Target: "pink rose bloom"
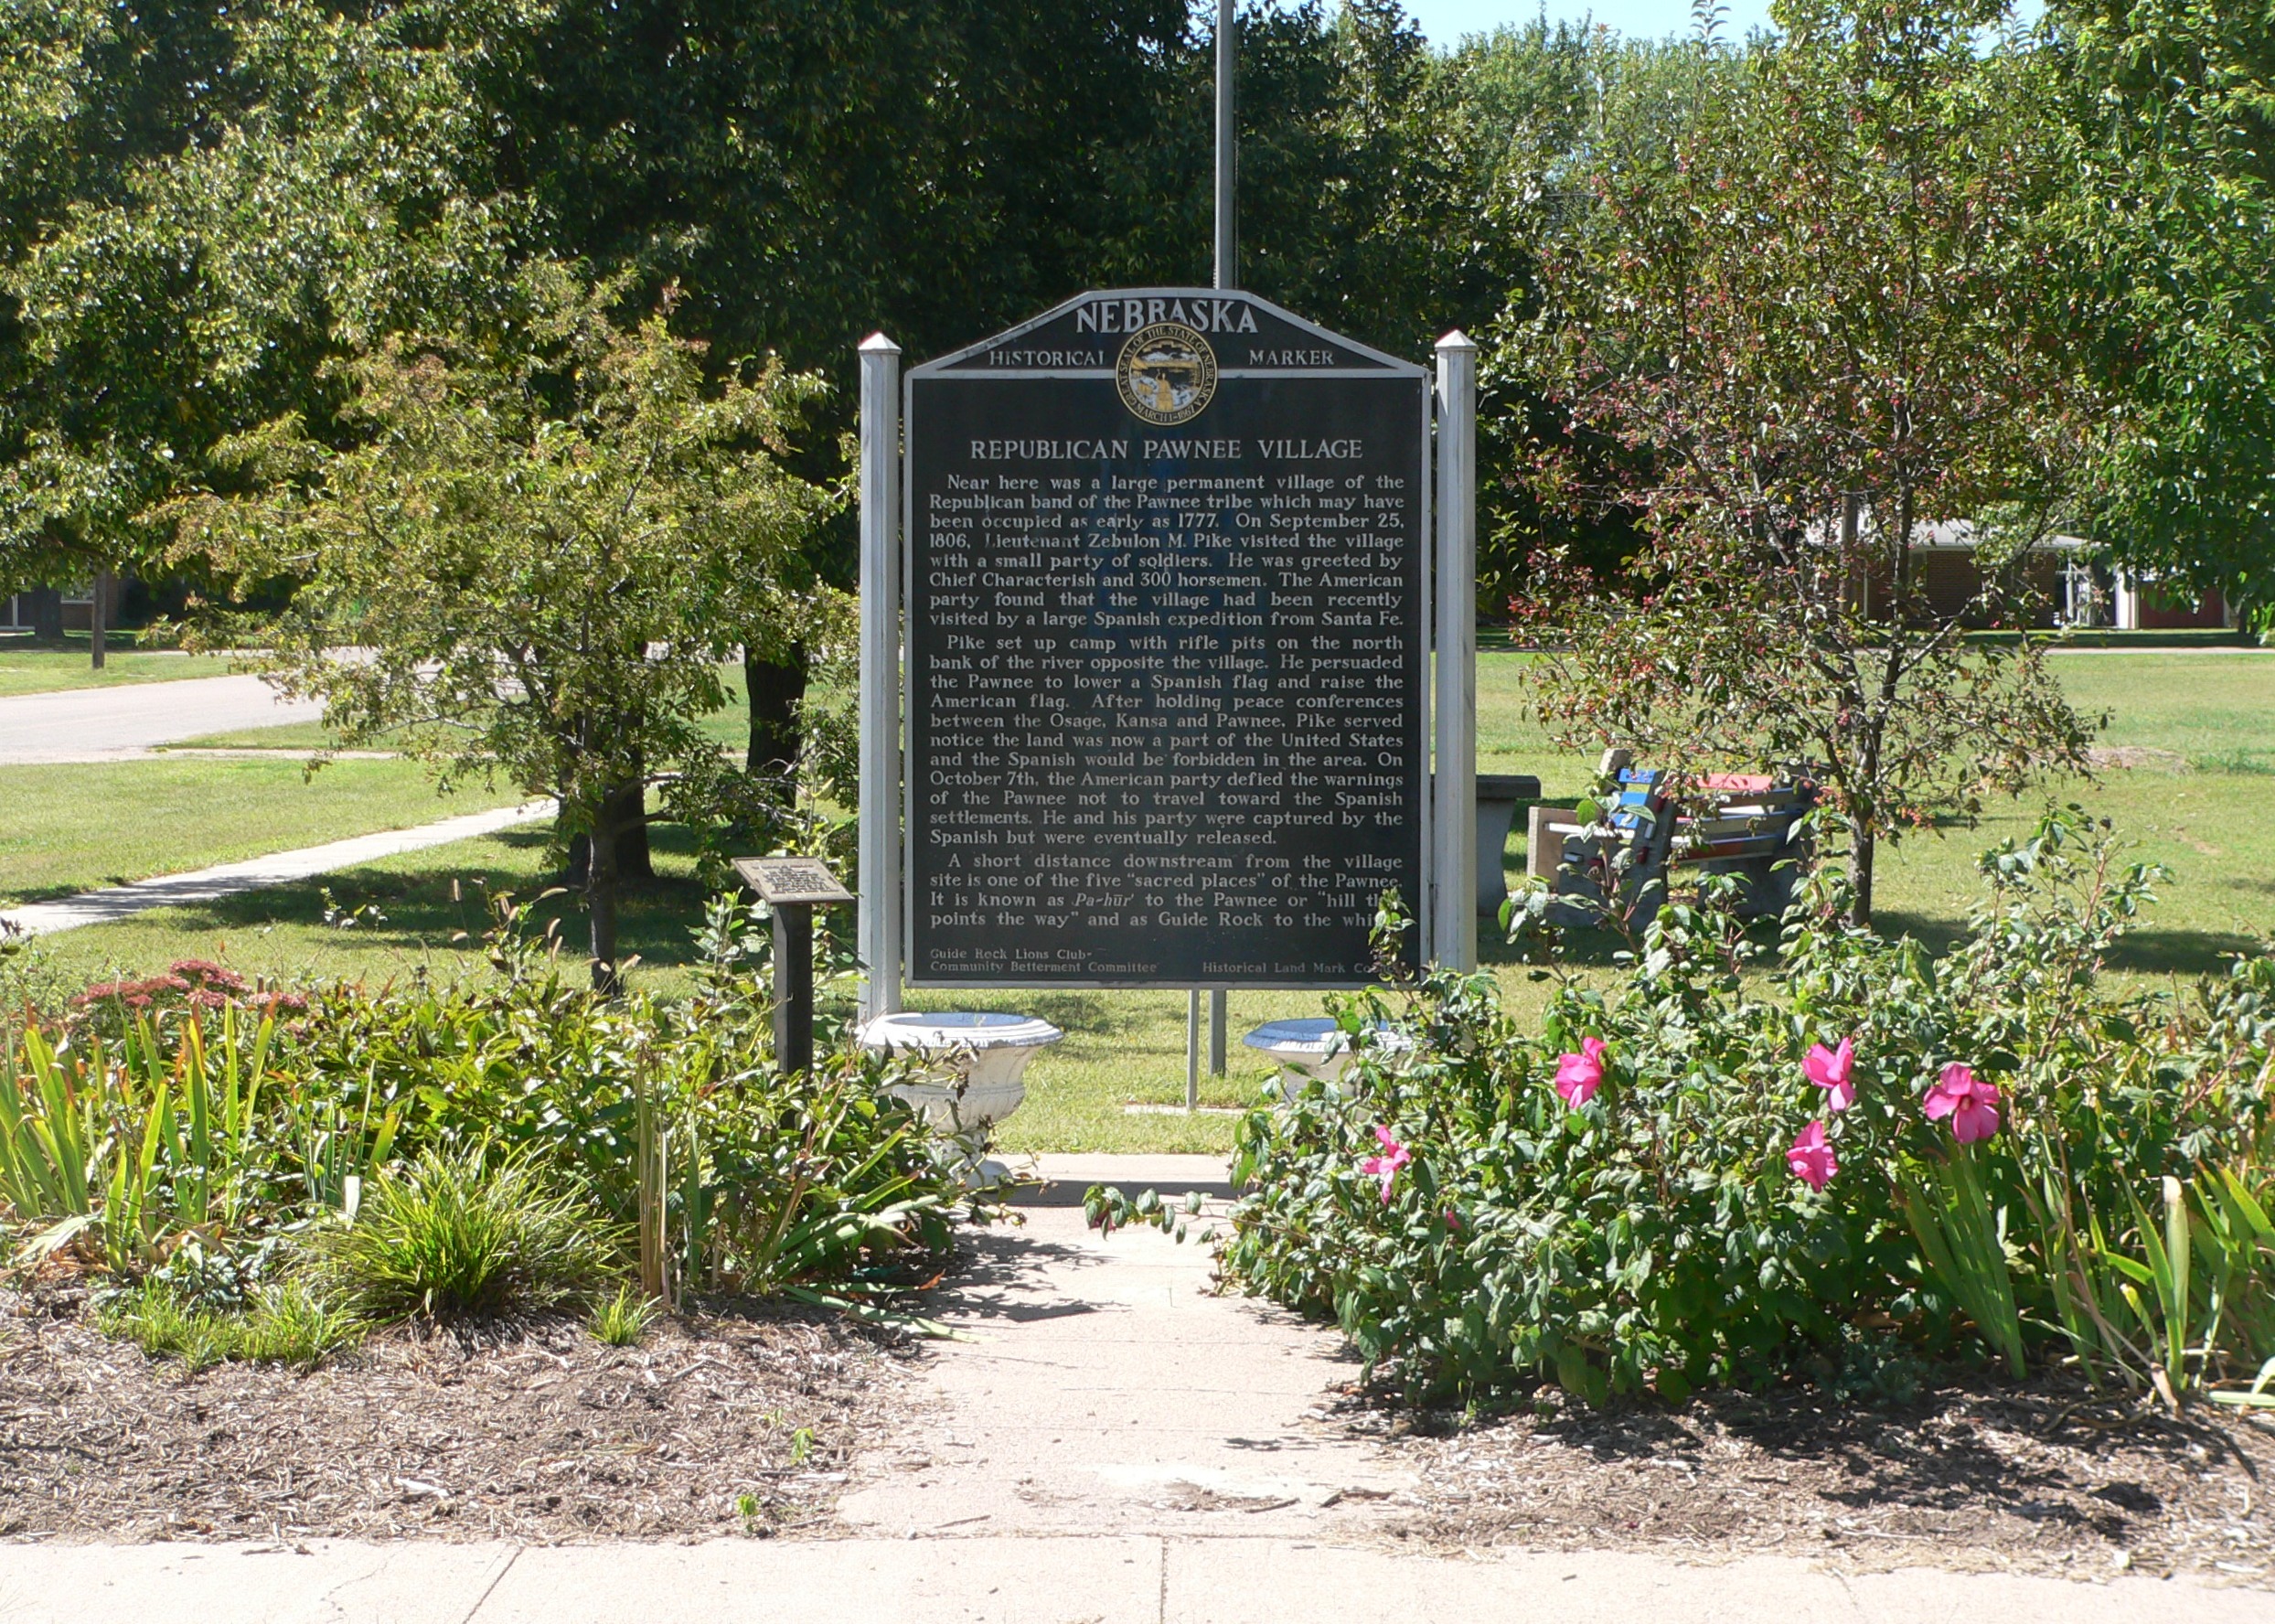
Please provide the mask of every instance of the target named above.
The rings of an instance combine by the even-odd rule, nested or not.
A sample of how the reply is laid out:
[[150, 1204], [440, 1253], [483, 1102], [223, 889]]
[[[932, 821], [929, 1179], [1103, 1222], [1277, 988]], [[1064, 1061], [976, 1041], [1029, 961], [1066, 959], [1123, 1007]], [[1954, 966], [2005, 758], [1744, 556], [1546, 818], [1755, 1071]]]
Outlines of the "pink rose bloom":
[[1939, 1079], [1924, 1097], [1923, 1111], [1929, 1121], [1949, 1117], [1955, 1138], [1962, 1144], [1989, 1138], [1999, 1130], [2003, 1094], [1995, 1084], [1978, 1080], [1969, 1066], [1954, 1062], [1945, 1066]]
[[1383, 1154], [1364, 1159], [1360, 1165], [1362, 1172], [1381, 1179], [1381, 1200], [1386, 1204], [1391, 1199], [1393, 1184], [1396, 1173], [1412, 1160], [1409, 1149], [1397, 1141], [1387, 1126], [1378, 1126], [1374, 1132], [1383, 1149]]
[[1791, 1172], [1821, 1193], [1839, 1169], [1836, 1156], [1827, 1141], [1825, 1125], [1821, 1119], [1811, 1122], [1797, 1135], [1787, 1153], [1787, 1159]]
[[1834, 1112], [1844, 1111], [1854, 1103], [1857, 1094], [1852, 1079], [1854, 1057], [1853, 1039], [1843, 1037], [1837, 1050], [1829, 1050], [1821, 1043], [1814, 1045], [1804, 1061], [1804, 1070], [1809, 1081], [1826, 1091], [1828, 1108]]
[[1575, 1109], [1586, 1104], [1597, 1092], [1604, 1076], [1604, 1057], [1607, 1046], [1601, 1039], [1593, 1036], [1584, 1039], [1581, 1052], [1561, 1054], [1554, 1086], [1568, 1108]]

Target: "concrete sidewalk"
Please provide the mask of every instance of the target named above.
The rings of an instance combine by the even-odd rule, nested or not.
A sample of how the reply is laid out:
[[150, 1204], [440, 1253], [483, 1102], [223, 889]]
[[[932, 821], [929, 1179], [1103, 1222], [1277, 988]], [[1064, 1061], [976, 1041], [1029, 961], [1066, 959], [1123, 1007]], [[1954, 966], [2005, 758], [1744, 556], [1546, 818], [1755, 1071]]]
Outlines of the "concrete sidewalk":
[[324, 705], [317, 700], [283, 700], [261, 678], [247, 674], [69, 690], [0, 698], [0, 765], [96, 762], [135, 758], [166, 743], [214, 733], [321, 719]]
[[0, 1620], [7, 1624], [607, 1624], [653, 1619], [677, 1624], [1257, 1624], [1258, 1619], [1342, 1624], [1920, 1624], [1924, 1620], [2045, 1624], [2266, 1624], [2270, 1596], [2129, 1576], [2104, 1585], [1918, 1570], [1841, 1576], [1785, 1558], [1694, 1567], [1657, 1557], [1608, 1554], [1422, 1557], [1320, 1543], [1263, 1539], [1076, 1535], [546, 1547], [468, 1544], [69, 1546], [0, 1545]]
[[0, 918], [27, 935], [42, 935], [121, 920], [155, 908], [209, 903], [243, 892], [287, 883], [389, 857], [479, 836], [554, 816], [555, 803], [546, 799], [449, 818], [404, 829], [391, 830], [109, 888], [56, 901], [26, 904], [0, 912]]

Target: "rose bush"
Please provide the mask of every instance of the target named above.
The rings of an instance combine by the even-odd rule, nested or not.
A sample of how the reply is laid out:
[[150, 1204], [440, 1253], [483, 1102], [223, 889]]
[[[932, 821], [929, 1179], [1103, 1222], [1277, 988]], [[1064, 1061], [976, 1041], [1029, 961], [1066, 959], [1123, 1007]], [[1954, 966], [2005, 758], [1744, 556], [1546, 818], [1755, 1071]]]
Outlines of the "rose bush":
[[[1847, 925], [1839, 876], [1817, 873], [1787, 919], [1775, 970], [1754, 968], [1744, 931], [1713, 896], [1661, 908], [1622, 981], [1607, 991], [1564, 979], [1535, 1032], [1517, 1030], [1489, 977], [1447, 974], [1341, 998], [1338, 1012], [1360, 1055], [1342, 1094], [1316, 1084], [1277, 1094], [1242, 1121], [1235, 1178], [1247, 1188], [1222, 1240], [1225, 1271], [1247, 1288], [1338, 1320], [1376, 1373], [1415, 1400], [1477, 1396], [1548, 1377], [1594, 1400], [1649, 1386], [1675, 1398], [1702, 1383], [1760, 1384], [1890, 1342], [1931, 1354], [1994, 1352], [2020, 1373], [2032, 1360], [2075, 1360], [2093, 1380], [2153, 1384], [2174, 1401], [2275, 1358], [2275, 1234], [2266, 1213], [2275, 1188], [2275, 961], [2254, 956], [2186, 998], [2110, 989], [2096, 975], [2108, 948], [2149, 897], [2153, 872], [2119, 863], [2114, 841], [2071, 808], [1982, 860], [1989, 895], [1947, 954]], [[1376, 1037], [1380, 1020], [1413, 1044], [1404, 1051]]]

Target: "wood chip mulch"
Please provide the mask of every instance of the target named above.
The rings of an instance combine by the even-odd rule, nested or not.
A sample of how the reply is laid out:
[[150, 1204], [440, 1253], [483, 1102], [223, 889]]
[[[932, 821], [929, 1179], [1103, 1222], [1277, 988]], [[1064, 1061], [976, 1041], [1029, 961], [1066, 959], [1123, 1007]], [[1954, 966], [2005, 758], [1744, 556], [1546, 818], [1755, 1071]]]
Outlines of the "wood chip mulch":
[[82, 1293], [0, 1294], [0, 1538], [123, 1540], [417, 1536], [550, 1543], [820, 1532], [861, 1439], [896, 1413], [904, 1383], [897, 1341], [823, 1313], [765, 1305], [661, 1321], [633, 1349], [609, 1349], [570, 1321], [494, 1330], [470, 1337], [390, 1332], [305, 1376], [276, 1366], [220, 1365], [196, 1372], [105, 1336], [88, 1320]]
[[2129, 1570], [2230, 1584], [2275, 1586], [2275, 1425], [2202, 1405], [2178, 1421], [2154, 1407], [2049, 1383], [2014, 1388], [1971, 1377], [1944, 1377], [1907, 1405], [1840, 1399], [1817, 1389], [1700, 1395], [1683, 1406], [1591, 1411], [1555, 1394], [1524, 1413], [1466, 1424], [1458, 1417], [1392, 1418], [1351, 1401], [1340, 1419], [1377, 1436], [1420, 1477], [1422, 1507], [1388, 1532], [1432, 1546], [1650, 1549], [1713, 1562], [1770, 1550], [1869, 1570], [1919, 1565], [2102, 1577]]

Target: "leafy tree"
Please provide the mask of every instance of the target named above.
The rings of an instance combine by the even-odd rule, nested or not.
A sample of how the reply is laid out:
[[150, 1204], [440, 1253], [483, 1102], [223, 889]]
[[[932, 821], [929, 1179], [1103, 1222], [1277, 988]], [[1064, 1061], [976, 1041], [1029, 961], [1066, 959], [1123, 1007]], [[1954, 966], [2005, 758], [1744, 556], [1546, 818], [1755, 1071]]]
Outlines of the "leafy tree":
[[[39, 154], [0, 269], [0, 576], [16, 583], [166, 563], [167, 537], [150, 517], [207, 473], [206, 455], [219, 441], [289, 410], [320, 431], [337, 400], [323, 364], [377, 331], [485, 306], [508, 266], [515, 210], [485, 186], [479, 108], [469, 102], [465, 69], [486, 22], [512, 15], [511, 6], [389, 8], [346, 17], [304, 0], [268, 0], [249, 8], [188, 5], [145, 14], [47, 6], [0, 83], [0, 132], [16, 128], [15, 109], [33, 109], [21, 146]], [[36, 0], [0, 0], [30, 18]]]
[[[1539, 445], [1534, 472], [1546, 496], [1571, 509], [1628, 507], [1650, 542], [1618, 585], [1545, 577], [1528, 607], [1564, 651], [1541, 671], [1540, 709], [1565, 742], [1618, 742], [1679, 770], [1740, 761], [1817, 779], [1848, 831], [1853, 917], [1870, 921], [1876, 848], [1944, 812], [1972, 813], [1987, 791], [2017, 791], [2038, 772], [2082, 769], [2087, 735], [2033, 642], [2004, 648], [1968, 641], [1966, 627], [2008, 613], [2020, 560], [2075, 508], [2096, 456], [2096, 401], [2077, 380], [2079, 314], [2042, 227], [2070, 162], [2060, 131], [2044, 120], [2043, 64], [2009, 42], [1982, 42], [2002, 14], [1996, 0], [1892, 0], [1868, 8], [1793, 0], [1778, 11], [1787, 35], [1690, 82], [1682, 102], [1608, 117], [1589, 172], [1595, 204], [1548, 256], [1532, 354], [1575, 436], [1602, 436], [1630, 454], [1603, 474], [1558, 438]], [[1991, 582], [1965, 614], [1937, 611], [1923, 590], [1921, 553], [1934, 526], [1971, 523]]]
[[[493, 55], [484, 93], [497, 112], [497, 165], [541, 211], [553, 251], [635, 277], [647, 291], [676, 283], [684, 290], [674, 327], [710, 343], [714, 367], [771, 351], [839, 385], [823, 409], [828, 428], [850, 428], [854, 346], [882, 326], [916, 359], [970, 341], [1084, 286], [1125, 251], [1170, 244], [1157, 266], [1206, 265], [1207, 240], [1150, 228], [1190, 185], [1162, 186], [1166, 105], [1186, 37], [1184, 0], [561, 0], [545, 22]], [[750, 770], [796, 759], [812, 647], [795, 635], [746, 651]], [[856, 560], [849, 528], [817, 531], [801, 565], [817, 583], [851, 584]], [[838, 472], [831, 435], [819, 434], [799, 465], [814, 479]]]
[[700, 347], [669, 335], [662, 310], [627, 332], [606, 315], [620, 288], [584, 286], [561, 267], [540, 262], [518, 283], [521, 304], [499, 335], [417, 339], [392, 335], [342, 368], [354, 443], [335, 450], [285, 418], [222, 448], [256, 483], [249, 495], [201, 497], [179, 508], [193, 540], [254, 576], [292, 567], [304, 581], [273, 633], [279, 668], [291, 690], [325, 698], [327, 725], [350, 743], [396, 732], [450, 779], [499, 772], [526, 792], [558, 797], [560, 831], [590, 841], [585, 885], [595, 987], [618, 988], [616, 852], [625, 832], [624, 796], [680, 769], [703, 781], [718, 756], [698, 722], [724, 703], [719, 664], [732, 648], [797, 624], [823, 640], [846, 618], [835, 599], [803, 590], [785, 572], [827, 510], [827, 495], [785, 471], [791, 431], [818, 385], [775, 364], [707, 387]]
[[2099, 362], [2121, 411], [2093, 530], [2125, 561], [2200, 590], [2219, 589], [2265, 617], [2275, 612], [2275, 8], [2267, 0], [2064, 0], [2049, 13], [2050, 46], [2071, 75], [2070, 115], [2088, 158], [2070, 229], [2116, 301]]
[[[1607, 31], [1543, 22], [1467, 40], [1446, 67], [1454, 83], [1449, 117], [1437, 127], [1476, 155], [1477, 171], [1455, 211], [1473, 235], [1522, 247], [1522, 259], [1505, 251], [1501, 297], [1469, 332], [1480, 342], [1479, 451], [1479, 584], [1481, 613], [1498, 618], [1542, 550], [1562, 548], [1571, 559], [1599, 572], [1614, 570], [1635, 551], [1638, 539], [1632, 513], [1616, 505], [1579, 513], [1548, 503], [1526, 475], [1529, 445], [1545, 437], [1567, 436], [1568, 416], [1546, 399], [1528, 357], [1527, 329], [1542, 315], [1534, 262], [1543, 247], [1570, 233], [1589, 205], [1588, 166], [1604, 144], [1607, 120], [1655, 122], [1690, 104], [1694, 78], [1732, 70], [1734, 57], [1676, 45], [1620, 39]], [[1593, 465], [1587, 478], [1599, 485], [1615, 477], [1609, 465], [1629, 459], [1615, 441], [1583, 432], [1566, 437], [1575, 456]]]

